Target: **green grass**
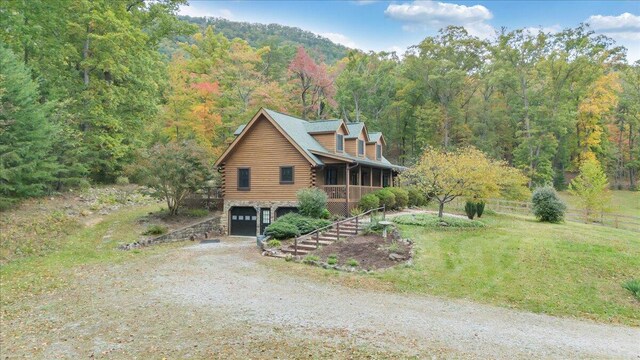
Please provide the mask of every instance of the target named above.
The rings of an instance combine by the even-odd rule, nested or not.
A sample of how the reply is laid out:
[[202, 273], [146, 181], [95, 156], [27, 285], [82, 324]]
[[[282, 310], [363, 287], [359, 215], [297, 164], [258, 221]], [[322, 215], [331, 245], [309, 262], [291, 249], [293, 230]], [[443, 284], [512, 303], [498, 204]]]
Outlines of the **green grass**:
[[[616, 191], [611, 191], [611, 195], [610, 212], [613, 213], [622, 215], [640, 217], [640, 192], [636, 191], [614, 190]], [[569, 208], [574, 209], [580, 209], [580, 207], [578, 199], [567, 191], [559, 192], [561, 199], [566, 202]]]
[[415, 226], [399, 225], [403, 235], [415, 240], [416, 254], [413, 267], [394, 268], [373, 276], [390, 284], [398, 291], [424, 293], [467, 299], [555, 315], [564, 315], [588, 318], [601, 321], [640, 325], [640, 303], [620, 285], [629, 279], [640, 277], [640, 240], [637, 233], [616, 229], [576, 223], [546, 224], [522, 217], [502, 216], [482, 216], [488, 228], [451, 231]]
[[412, 225], [430, 228], [436, 228], [443, 229], [454, 228], [458, 229], [463, 228], [480, 228], [485, 227], [485, 222], [478, 220], [472, 220], [451, 216], [444, 216], [440, 219], [437, 215], [429, 214], [410, 214], [408, 215], [403, 215], [393, 218], [393, 221], [398, 224], [408, 225]]
[[93, 263], [119, 263], [140, 256], [157, 252], [167, 246], [157, 246], [146, 248], [142, 251], [121, 251], [116, 249], [119, 243], [128, 243], [136, 241], [145, 228], [136, 221], [151, 211], [156, 211], [159, 205], [148, 205], [129, 209], [125, 209], [108, 216], [101, 222], [91, 227], [82, 227], [70, 233], [63, 241], [61, 248], [47, 254], [29, 256], [21, 258], [0, 266], [0, 280], [1, 296], [0, 305], [18, 302], [22, 297], [29, 296], [66, 287], [67, 283], [64, 275], [66, 270]]

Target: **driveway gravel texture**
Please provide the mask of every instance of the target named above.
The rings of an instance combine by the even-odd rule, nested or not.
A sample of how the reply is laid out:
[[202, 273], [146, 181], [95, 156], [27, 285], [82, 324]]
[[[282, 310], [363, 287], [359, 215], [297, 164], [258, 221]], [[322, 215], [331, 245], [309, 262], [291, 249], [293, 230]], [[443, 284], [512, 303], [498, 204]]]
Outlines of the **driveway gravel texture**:
[[216, 244], [199, 244], [169, 249], [164, 254], [144, 257], [123, 264], [84, 266], [70, 271], [71, 285], [57, 292], [35, 297], [28, 303], [3, 310], [0, 354], [2, 358], [123, 358], [221, 358], [350, 358], [510, 358], [611, 358], [640, 359], [640, 328], [595, 323], [590, 321], [554, 317], [475, 303], [429, 296], [400, 294], [387, 291], [344, 286], [303, 275], [307, 265], [299, 264], [299, 273], [288, 273], [270, 263], [284, 260], [261, 257], [252, 238], [229, 237]]

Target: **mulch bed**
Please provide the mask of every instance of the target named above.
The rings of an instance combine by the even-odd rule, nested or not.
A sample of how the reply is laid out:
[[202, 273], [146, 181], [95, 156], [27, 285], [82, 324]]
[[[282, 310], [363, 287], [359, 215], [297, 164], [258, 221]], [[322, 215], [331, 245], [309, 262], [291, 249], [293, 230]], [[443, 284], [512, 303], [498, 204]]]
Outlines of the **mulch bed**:
[[[387, 268], [397, 265], [400, 261], [389, 259], [390, 253], [389, 248], [393, 242], [391, 238], [385, 240], [381, 235], [362, 235], [348, 238], [323, 247], [312, 253], [319, 257], [321, 262], [326, 262], [329, 255], [337, 255], [338, 265], [345, 268], [349, 259], [355, 259], [359, 264], [358, 269], [363, 270], [373, 270]], [[406, 259], [410, 259], [410, 246], [405, 242], [401, 240], [396, 241], [398, 250], [393, 252], [400, 255]]]

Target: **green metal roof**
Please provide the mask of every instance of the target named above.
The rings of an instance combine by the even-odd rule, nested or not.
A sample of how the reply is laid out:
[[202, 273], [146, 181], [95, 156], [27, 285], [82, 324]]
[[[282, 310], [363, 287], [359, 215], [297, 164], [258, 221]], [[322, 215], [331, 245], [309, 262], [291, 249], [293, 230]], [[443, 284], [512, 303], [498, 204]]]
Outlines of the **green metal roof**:
[[331, 132], [336, 131], [339, 127], [343, 120], [336, 119], [331, 120], [319, 121], [314, 121], [306, 122], [305, 127], [308, 133]]
[[369, 141], [372, 142], [377, 142], [380, 138], [382, 135], [382, 133], [378, 132], [372, 132], [374, 133], [369, 133]]
[[[334, 157], [338, 156], [352, 162], [370, 166], [374, 166], [397, 170], [401, 170], [405, 168], [393, 164], [383, 157], [380, 161], [352, 156], [346, 153], [336, 154], [324, 148], [310, 133], [330, 131], [337, 130], [342, 120], [308, 121], [267, 109], [265, 111], [305, 153], [318, 165], [325, 165], [316, 153], [323, 153]], [[347, 124], [350, 135], [353, 129], [356, 138], [365, 124], [362, 123]], [[241, 125], [234, 134], [237, 136], [244, 130], [246, 125]]]
[[268, 114], [303, 150], [310, 157], [319, 165], [323, 165], [323, 162], [313, 154], [310, 152], [313, 150], [322, 152], [326, 152], [326, 149], [311, 136], [308, 132], [306, 126], [310, 122], [267, 109], [265, 110]]
[[243, 124], [238, 127], [234, 133], [235, 136], [237, 136], [243, 131], [246, 126], [246, 124]]
[[364, 127], [364, 123], [363, 122], [359, 122], [357, 123], [351, 123], [347, 124], [348, 129], [349, 131], [349, 135], [345, 136], [345, 139], [350, 139], [357, 138]]

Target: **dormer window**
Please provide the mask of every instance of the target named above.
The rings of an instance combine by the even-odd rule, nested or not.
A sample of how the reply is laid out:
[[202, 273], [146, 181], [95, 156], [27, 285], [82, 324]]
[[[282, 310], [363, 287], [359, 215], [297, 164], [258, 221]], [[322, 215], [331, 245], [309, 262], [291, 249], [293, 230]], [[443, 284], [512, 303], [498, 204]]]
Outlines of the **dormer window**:
[[376, 160], [381, 160], [382, 152], [382, 148], [380, 144], [376, 144], [375, 148], [376, 150]]
[[336, 152], [343, 152], [344, 150], [344, 135], [340, 134], [336, 134]]
[[358, 156], [364, 156], [364, 141], [359, 139], [356, 141], [358, 141], [357, 148], [357, 152]]

